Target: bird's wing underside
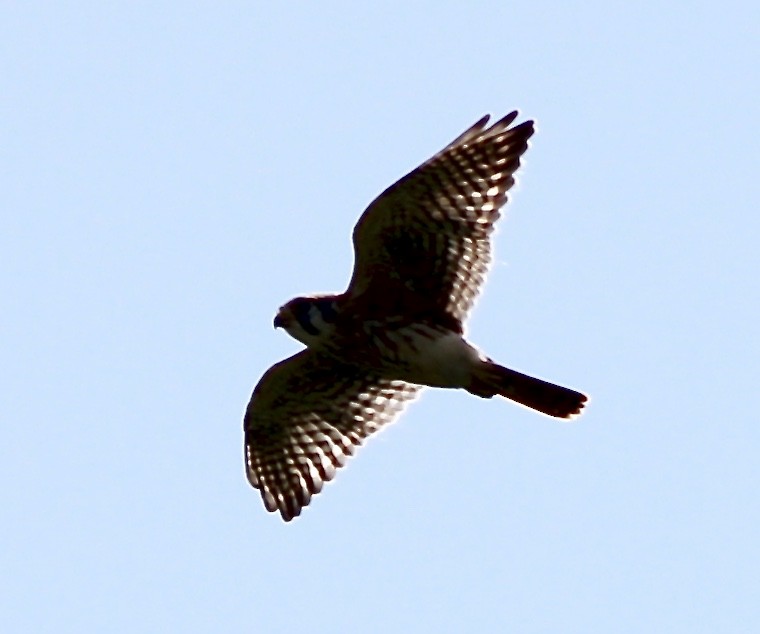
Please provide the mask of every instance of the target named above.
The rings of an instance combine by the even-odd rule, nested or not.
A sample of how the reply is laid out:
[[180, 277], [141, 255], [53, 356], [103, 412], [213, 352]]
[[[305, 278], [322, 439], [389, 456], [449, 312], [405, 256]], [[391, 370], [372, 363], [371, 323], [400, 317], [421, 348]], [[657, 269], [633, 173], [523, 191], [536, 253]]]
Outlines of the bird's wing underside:
[[488, 127], [488, 116], [484, 117], [437, 154], [390, 187], [371, 203], [356, 225], [353, 236], [355, 259], [353, 275], [345, 296], [368, 314], [406, 314], [413, 318], [427, 317], [461, 327], [480, 290], [491, 259], [490, 237], [500, 209], [507, 201], [507, 193], [514, 183], [514, 175], [534, 130], [532, 120], [510, 127], [518, 113], [514, 112]]
[[286, 522], [299, 515], [303, 507], [309, 504], [312, 495], [319, 493], [324, 483], [334, 477], [335, 472], [367, 437], [395, 419], [406, 403], [415, 397], [420, 387], [405, 382], [382, 379], [353, 366], [341, 364], [326, 356], [307, 349], [272, 366], [264, 375], [255, 388], [244, 418], [246, 474], [251, 484], [259, 490], [267, 510], [280, 512]]

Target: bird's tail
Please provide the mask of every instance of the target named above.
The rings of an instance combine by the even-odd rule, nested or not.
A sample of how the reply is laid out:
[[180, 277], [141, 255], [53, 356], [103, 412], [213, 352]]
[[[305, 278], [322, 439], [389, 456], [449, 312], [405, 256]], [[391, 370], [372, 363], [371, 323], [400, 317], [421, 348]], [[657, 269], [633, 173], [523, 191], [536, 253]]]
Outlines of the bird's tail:
[[550, 383], [518, 372], [499, 365], [489, 360], [480, 364], [473, 374], [468, 391], [483, 398], [490, 398], [497, 394], [550, 416], [561, 418], [569, 418], [580, 413], [587, 399], [585, 395], [573, 390]]

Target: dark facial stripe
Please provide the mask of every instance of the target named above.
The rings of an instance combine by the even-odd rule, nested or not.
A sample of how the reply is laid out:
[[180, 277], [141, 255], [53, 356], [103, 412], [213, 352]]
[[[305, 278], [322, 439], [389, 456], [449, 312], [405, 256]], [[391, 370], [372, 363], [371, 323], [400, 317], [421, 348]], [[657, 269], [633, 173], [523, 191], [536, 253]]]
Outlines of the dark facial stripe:
[[315, 305], [321, 314], [325, 322], [330, 323], [334, 322], [337, 316], [337, 313], [335, 309], [334, 301], [330, 299], [325, 298], [315, 300]]
[[311, 335], [315, 336], [319, 334], [319, 330], [311, 323], [309, 312], [310, 312], [311, 302], [305, 300], [295, 303], [292, 307], [293, 313], [296, 319], [305, 332]]

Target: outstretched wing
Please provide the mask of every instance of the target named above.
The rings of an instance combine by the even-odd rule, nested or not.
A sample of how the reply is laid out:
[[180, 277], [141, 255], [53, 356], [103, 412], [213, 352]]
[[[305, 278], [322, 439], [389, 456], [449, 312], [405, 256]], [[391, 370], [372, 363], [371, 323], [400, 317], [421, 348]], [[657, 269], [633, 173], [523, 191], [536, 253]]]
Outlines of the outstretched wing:
[[514, 175], [534, 130], [532, 120], [509, 128], [517, 115], [516, 110], [487, 128], [488, 116], [484, 117], [437, 154], [383, 192], [366, 210], [355, 227], [353, 237], [355, 256], [354, 272], [346, 294], [347, 299], [363, 305], [363, 310], [376, 314], [403, 314], [413, 318], [423, 316], [461, 325], [479, 293], [491, 259], [490, 237], [500, 209], [507, 201], [507, 192], [514, 183]]
[[307, 349], [272, 366], [264, 375], [255, 388], [244, 418], [246, 472], [249, 482], [259, 490], [268, 511], [279, 511], [286, 522], [299, 515], [301, 510], [345, 462], [363, 440], [382, 426], [393, 421], [406, 403], [415, 397], [421, 387], [400, 381], [391, 381], [370, 375], [354, 366], [344, 365], [328, 357]]

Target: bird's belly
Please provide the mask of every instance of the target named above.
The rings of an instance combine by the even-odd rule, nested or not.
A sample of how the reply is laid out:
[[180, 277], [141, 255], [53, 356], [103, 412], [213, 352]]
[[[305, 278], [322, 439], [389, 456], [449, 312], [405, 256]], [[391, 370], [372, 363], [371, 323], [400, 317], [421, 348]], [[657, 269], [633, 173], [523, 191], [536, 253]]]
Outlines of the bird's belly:
[[394, 374], [393, 378], [432, 387], [459, 388], [469, 384], [473, 367], [481, 361], [481, 354], [461, 336], [449, 331], [441, 331], [422, 324], [417, 324], [394, 330], [385, 331], [374, 340], [388, 372]]

